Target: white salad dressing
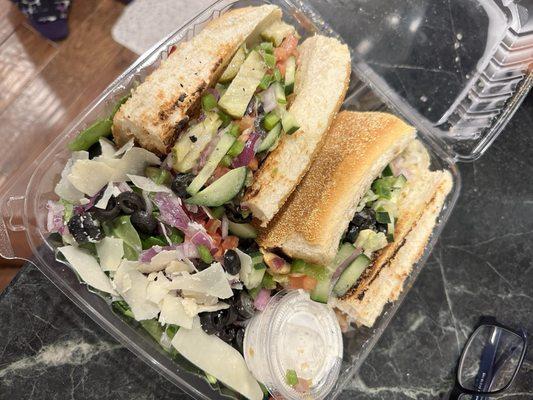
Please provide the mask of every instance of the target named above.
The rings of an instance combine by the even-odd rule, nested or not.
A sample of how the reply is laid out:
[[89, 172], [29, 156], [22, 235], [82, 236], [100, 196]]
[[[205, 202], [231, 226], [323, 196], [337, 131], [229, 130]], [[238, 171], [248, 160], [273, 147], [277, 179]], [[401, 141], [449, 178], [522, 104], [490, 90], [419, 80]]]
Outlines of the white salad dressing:
[[[342, 358], [342, 334], [333, 310], [326, 305], [310, 300], [309, 294], [303, 291], [289, 291], [279, 293], [271, 299], [265, 310], [253, 317], [246, 329], [244, 341], [244, 355], [248, 366], [255, 377], [267, 387], [274, 397], [288, 399], [325, 399], [337, 379]], [[298, 391], [285, 382], [288, 370], [296, 371], [297, 378], [310, 381], [309, 392], [303, 393]]]

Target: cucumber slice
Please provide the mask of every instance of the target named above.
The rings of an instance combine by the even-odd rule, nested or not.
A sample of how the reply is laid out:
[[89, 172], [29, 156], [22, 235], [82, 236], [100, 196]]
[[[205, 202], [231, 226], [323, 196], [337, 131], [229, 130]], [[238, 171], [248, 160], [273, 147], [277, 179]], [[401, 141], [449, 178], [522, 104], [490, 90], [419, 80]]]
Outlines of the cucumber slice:
[[326, 280], [318, 281], [317, 284], [310, 294], [310, 298], [315, 301], [325, 304], [327, 304], [329, 296], [330, 286], [330, 279], [324, 279]]
[[208, 113], [205, 120], [193, 126], [186, 132], [182, 134], [172, 149], [174, 157], [173, 169], [179, 172], [184, 173], [189, 172], [194, 166], [199, 158], [201, 153], [207, 146], [216, 134], [218, 129], [223, 122], [216, 113]]
[[273, 42], [276, 47], [280, 45], [286, 36], [290, 35], [295, 33], [295, 29], [293, 26], [286, 23], [282, 21], [276, 21], [269, 26], [261, 32], [260, 36], [265, 40], [269, 40], [269, 41]]
[[236, 223], [229, 221], [228, 227], [230, 232], [236, 236], [240, 238], [253, 239], [257, 237], [257, 232], [255, 228], [251, 224], [243, 223]]
[[334, 294], [338, 297], [345, 295], [348, 290], [355, 285], [360, 276], [370, 263], [371, 260], [365, 255], [361, 254], [343, 271], [333, 288]]
[[258, 149], [258, 153], [265, 151], [269, 149], [273, 146], [280, 135], [281, 131], [281, 124], [278, 123], [273, 129], [269, 131], [267, 135], [263, 140], [260, 145]]
[[239, 70], [246, 59], [246, 55], [244, 50], [241, 46], [235, 54], [226, 68], [226, 69], [218, 81], [225, 83], [230, 81], [238, 74]]
[[283, 105], [287, 103], [285, 95], [285, 91], [281, 83], [280, 82], [277, 82], [273, 83], [275, 97], [278, 104]]
[[296, 59], [295, 57], [291, 57], [287, 59], [285, 77], [285, 94], [287, 95], [291, 94], [294, 90], [295, 77], [296, 73]]
[[286, 134], [290, 135], [297, 131], [300, 128], [297, 121], [296, 120], [293, 115], [288, 112], [284, 112], [282, 116], [282, 127]]
[[270, 112], [265, 116], [263, 120], [263, 124], [264, 128], [268, 131], [272, 130], [277, 124], [280, 120], [280, 118], [276, 113], [272, 112]]
[[267, 67], [261, 55], [256, 51], [252, 51], [248, 56], [244, 62], [225, 93], [220, 99], [218, 105], [223, 111], [235, 118], [242, 118], [251, 99], [259, 84], [267, 71]]
[[211, 207], [220, 206], [234, 198], [241, 190], [244, 185], [247, 173], [247, 167], [240, 167], [230, 171], [221, 177], [206, 188], [186, 200], [187, 203]]
[[209, 156], [206, 163], [199, 173], [193, 180], [186, 190], [189, 194], [194, 195], [199, 192], [202, 187], [213, 173], [220, 162], [232, 146], [236, 139], [235, 137], [224, 131], [221, 136], [221, 137], [215, 148]]
[[345, 260], [355, 251], [355, 247], [349, 243], [343, 243], [340, 247], [333, 261], [327, 266], [327, 270], [328, 274], [327, 278], [318, 281], [316, 286], [310, 294], [310, 298], [315, 301], [322, 303], [327, 303], [329, 296], [331, 284], [331, 276], [336, 270], [341, 263]]

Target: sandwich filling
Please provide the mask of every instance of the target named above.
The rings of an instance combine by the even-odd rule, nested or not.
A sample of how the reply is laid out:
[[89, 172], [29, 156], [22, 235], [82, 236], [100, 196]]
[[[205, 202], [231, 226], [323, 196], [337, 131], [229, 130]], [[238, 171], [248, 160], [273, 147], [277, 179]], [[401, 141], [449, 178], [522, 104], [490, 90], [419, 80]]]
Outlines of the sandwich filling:
[[[180, 183], [179, 195], [189, 203], [204, 206], [218, 206], [233, 201], [235, 212], [247, 219], [249, 213], [239, 207], [244, 191], [252, 184], [254, 175], [270, 152], [276, 147], [281, 137], [295, 132], [299, 127], [297, 122], [287, 110], [293, 97], [298, 54], [298, 38], [292, 26], [282, 23], [272, 26], [261, 34], [265, 41], [248, 50], [244, 45], [235, 54], [214, 88], [209, 88], [201, 99], [201, 111], [198, 117], [189, 123], [188, 127], [174, 145], [171, 155], [171, 164]], [[216, 181], [215, 187], [211, 185]]]

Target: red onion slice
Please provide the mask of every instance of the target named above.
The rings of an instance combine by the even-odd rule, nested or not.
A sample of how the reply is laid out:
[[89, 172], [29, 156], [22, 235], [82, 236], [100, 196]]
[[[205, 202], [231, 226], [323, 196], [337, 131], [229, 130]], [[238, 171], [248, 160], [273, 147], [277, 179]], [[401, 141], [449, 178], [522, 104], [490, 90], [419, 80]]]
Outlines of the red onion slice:
[[262, 311], [265, 309], [271, 297], [271, 291], [266, 289], [261, 289], [257, 295], [256, 299], [254, 301], [254, 306], [257, 310]]

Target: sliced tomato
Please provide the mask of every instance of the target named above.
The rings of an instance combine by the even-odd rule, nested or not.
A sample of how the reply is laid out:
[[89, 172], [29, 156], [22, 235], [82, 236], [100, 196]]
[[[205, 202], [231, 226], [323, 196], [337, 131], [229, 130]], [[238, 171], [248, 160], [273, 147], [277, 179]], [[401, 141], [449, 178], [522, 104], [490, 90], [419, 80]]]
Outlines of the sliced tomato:
[[298, 39], [294, 35], [290, 35], [284, 39], [281, 45], [274, 50], [274, 54], [276, 58], [277, 63], [280, 64], [287, 60], [291, 56], [298, 56], [297, 46], [298, 44]]
[[214, 234], [221, 226], [221, 221], [217, 219], [210, 219], [205, 225], [205, 227], [208, 233], [210, 234]]
[[231, 235], [229, 235], [223, 240], [222, 244], [222, 248], [225, 250], [230, 249], [234, 249], [238, 246], [239, 242], [239, 241], [238, 237]]
[[254, 118], [248, 115], [246, 115], [236, 122], [241, 132], [245, 131], [245, 130], [253, 127], [254, 125]]
[[256, 171], [257, 170], [259, 166], [258, 163], [258, 159], [255, 157], [253, 157], [250, 161], [248, 165], [248, 166], [252, 171]]
[[313, 278], [306, 275], [298, 274], [291, 274], [289, 277], [289, 283], [290, 289], [303, 289], [307, 291], [311, 291], [315, 288], [317, 284], [317, 280]]

